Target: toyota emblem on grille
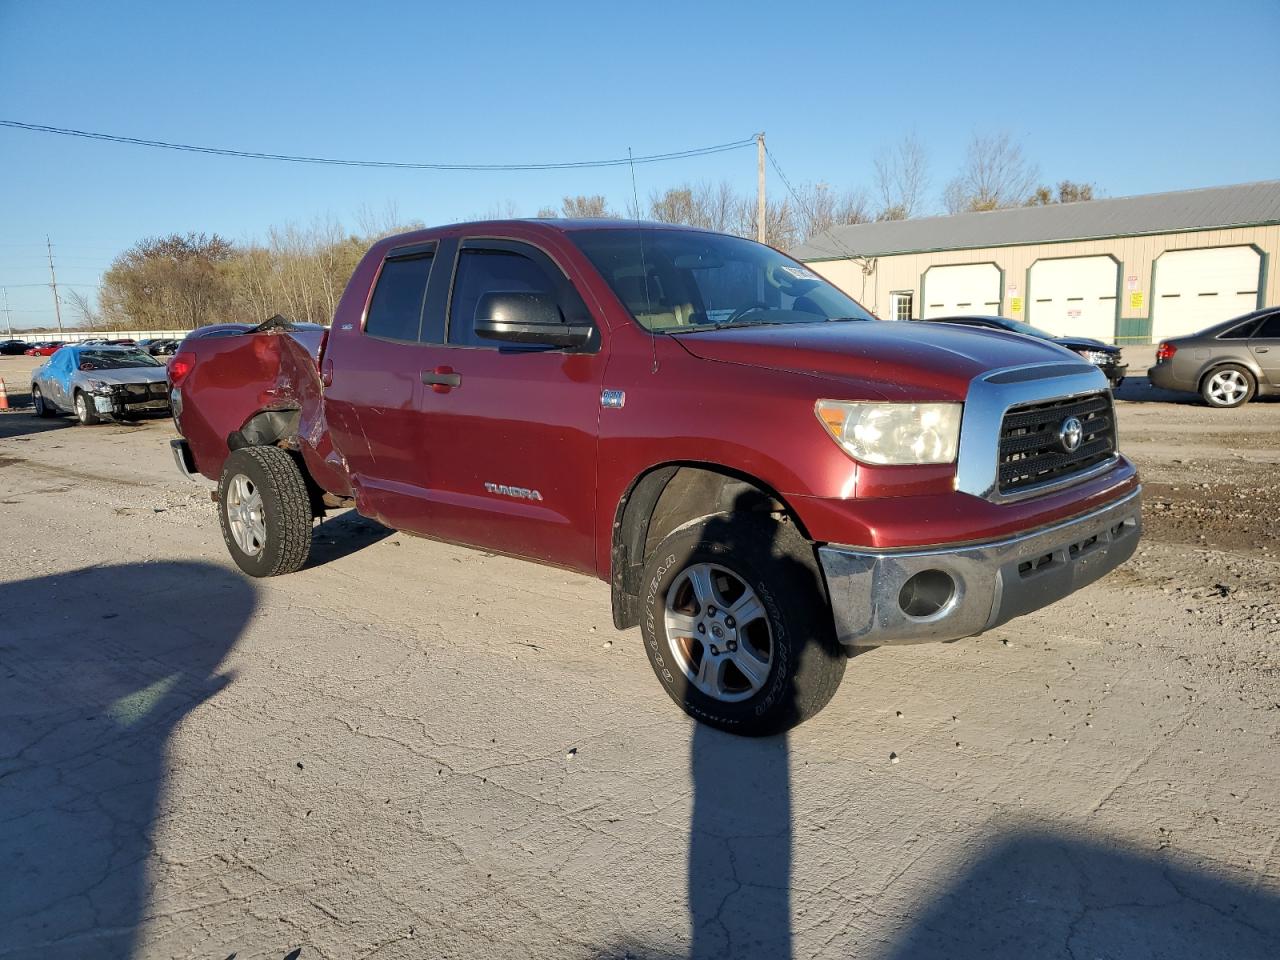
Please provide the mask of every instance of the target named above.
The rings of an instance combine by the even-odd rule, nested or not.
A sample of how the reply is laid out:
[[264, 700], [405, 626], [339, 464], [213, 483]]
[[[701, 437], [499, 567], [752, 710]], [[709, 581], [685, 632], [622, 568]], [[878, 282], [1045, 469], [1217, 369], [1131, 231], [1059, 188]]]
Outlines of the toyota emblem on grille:
[[1068, 453], [1073, 453], [1080, 447], [1083, 436], [1083, 425], [1078, 417], [1070, 416], [1063, 420], [1058, 431], [1058, 439], [1062, 449]]

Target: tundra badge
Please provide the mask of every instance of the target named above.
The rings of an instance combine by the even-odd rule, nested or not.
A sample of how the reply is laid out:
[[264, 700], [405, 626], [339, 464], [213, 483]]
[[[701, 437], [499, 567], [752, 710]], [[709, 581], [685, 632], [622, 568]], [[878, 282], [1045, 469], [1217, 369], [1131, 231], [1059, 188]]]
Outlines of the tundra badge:
[[522, 499], [537, 501], [542, 501], [543, 497], [537, 489], [532, 489], [485, 482], [484, 486], [487, 492]]

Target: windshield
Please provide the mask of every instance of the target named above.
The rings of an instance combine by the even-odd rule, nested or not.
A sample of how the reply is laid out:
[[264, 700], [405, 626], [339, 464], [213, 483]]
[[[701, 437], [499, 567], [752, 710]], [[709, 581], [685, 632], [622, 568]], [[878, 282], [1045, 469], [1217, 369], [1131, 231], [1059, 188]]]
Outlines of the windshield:
[[759, 243], [720, 234], [656, 228], [570, 231], [570, 237], [592, 263], [639, 324], [653, 332], [682, 333], [728, 326], [823, 322], [830, 320], [871, 320], [876, 319], [852, 299], [801, 264]]
[[160, 362], [143, 351], [135, 350], [85, 350], [80, 353], [80, 369], [85, 370], [101, 370], [143, 367], [161, 367]]

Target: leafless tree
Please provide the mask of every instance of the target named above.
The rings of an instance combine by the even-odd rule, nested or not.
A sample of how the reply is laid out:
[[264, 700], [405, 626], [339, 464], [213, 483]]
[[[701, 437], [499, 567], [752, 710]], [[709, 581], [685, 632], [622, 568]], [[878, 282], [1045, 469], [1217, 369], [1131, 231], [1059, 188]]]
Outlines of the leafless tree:
[[85, 329], [94, 329], [100, 326], [102, 319], [101, 312], [90, 298], [77, 290], [66, 287], [66, 298], [72, 310], [78, 317], [78, 324]]
[[909, 133], [894, 144], [882, 147], [874, 158], [875, 186], [879, 208], [875, 218], [881, 220], [893, 220], [908, 219], [922, 214], [930, 181], [927, 151], [915, 133]]
[[1006, 132], [996, 134], [974, 134], [968, 146], [965, 161], [958, 176], [949, 182], [944, 192], [944, 203], [949, 213], [993, 210], [1022, 204], [1031, 193], [1038, 175], [1038, 168], [1026, 158], [1020, 145]]
[[1044, 185], [1039, 186], [1025, 202], [1025, 206], [1038, 206], [1094, 200], [1096, 187], [1091, 183], [1079, 183], [1068, 180], [1062, 180], [1057, 186], [1055, 195], [1054, 188]]
[[613, 216], [603, 195], [578, 195], [563, 197], [561, 208], [565, 218], [590, 219], [607, 218]]
[[836, 226], [868, 222], [872, 219], [869, 202], [865, 194], [859, 191], [836, 192], [828, 183], [820, 182], [816, 184], [805, 184], [797, 189], [796, 231], [802, 240], [808, 240]]

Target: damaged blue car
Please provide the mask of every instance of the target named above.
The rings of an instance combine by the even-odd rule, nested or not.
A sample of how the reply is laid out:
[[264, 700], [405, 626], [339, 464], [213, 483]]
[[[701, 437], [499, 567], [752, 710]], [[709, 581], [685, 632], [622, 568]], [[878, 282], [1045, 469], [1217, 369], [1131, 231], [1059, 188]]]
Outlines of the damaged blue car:
[[31, 395], [37, 416], [50, 417], [63, 413], [74, 413], [81, 425], [93, 425], [106, 416], [118, 420], [134, 420], [147, 413], [168, 412], [171, 407], [165, 366], [140, 348], [74, 344], [64, 346], [32, 373]]

